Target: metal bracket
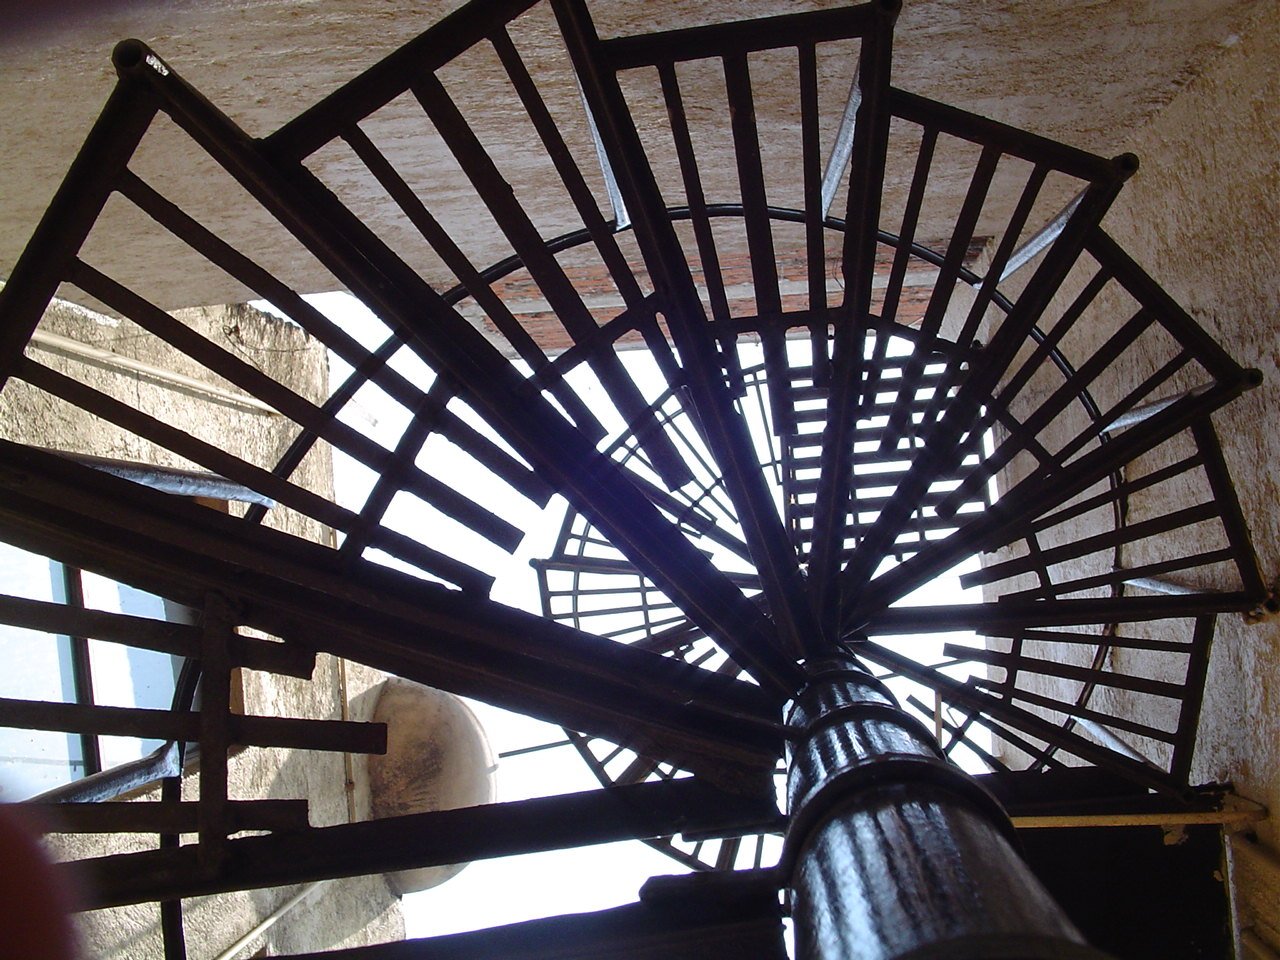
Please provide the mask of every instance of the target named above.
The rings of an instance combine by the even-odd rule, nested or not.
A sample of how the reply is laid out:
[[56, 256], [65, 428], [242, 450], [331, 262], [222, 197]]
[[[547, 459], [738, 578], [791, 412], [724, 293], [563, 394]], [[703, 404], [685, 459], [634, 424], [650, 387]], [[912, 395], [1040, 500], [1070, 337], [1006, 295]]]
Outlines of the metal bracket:
[[1254, 608], [1242, 614], [1243, 619], [1246, 624], [1253, 625], [1280, 619], [1280, 574], [1270, 584], [1266, 597]]

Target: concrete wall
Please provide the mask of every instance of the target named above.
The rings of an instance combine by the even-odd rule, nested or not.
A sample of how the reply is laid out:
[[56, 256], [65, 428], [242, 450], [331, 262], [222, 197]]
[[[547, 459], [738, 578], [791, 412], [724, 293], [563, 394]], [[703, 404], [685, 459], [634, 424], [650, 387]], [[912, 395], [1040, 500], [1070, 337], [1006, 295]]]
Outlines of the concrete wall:
[[[1280, 90], [1280, 3], [1264, 3], [1233, 45], [1133, 138], [1133, 150], [1150, 159], [1109, 222], [1120, 241], [1147, 252], [1146, 260], [1171, 293], [1240, 361], [1263, 370], [1265, 382], [1215, 419], [1266, 579], [1280, 574], [1280, 498], [1276, 470], [1280, 460], [1280, 436], [1274, 419], [1280, 406], [1280, 276], [1275, 259], [1280, 245], [1280, 132], [1275, 119]], [[1280, 812], [1280, 620], [1249, 626], [1237, 616], [1220, 617], [1192, 772], [1194, 780], [1231, 780], [1242, 795]], [[1237, 873], [1242, 925], [1280, 950], [1280, 917], [1275, 912], [1275, 872], [1266, 883], [1260, 870]], [[1272, 854], [1280, 843], [1280, 831], [1274, 818], [1258, 824], [1258, 837]]]
[[[1265, 383], [1215, 417], [1215, 421], [1266, 580], [1280, 572], [1280, 519], [1276, 511], [1280, 437], [1274, 422], [1280, 395], [1280, 278], [1275, 251], [1280, 248], [1280, 139], [1275, 106], [1280, 95], [1280, 3], [1257, 4], [1252, 15], [1171, 101], [1115, 146], [1138, 153], [1143, 165], [1106, 218], [1105, 227], [1235, 359], [1263, 371]], [[1280, 810], [1280, 621], [1247, 626], [1239, 615], [1219, 617], [1191, 782], [1231, 781], [1241, 795]], [[1275, 876], [1264, 882], [1252, 867], [1239, 873], [1242, 920], [1275, 937]], [[1071, 344], [1078, 364], [1115, 332], [1127, 306], [1113, 301], [1100, 321]], [[1102, 690], [1100, 704], [1143, 720], [1160, 720], [1156, 706]], [[1158, 677], [1162, 669], [1148, 658], [1116, 655], [1111, 666], [1120, 671]], [[1170, 556], [1203, 549], [1198, 528], [1160, 545]], [[1151, 371], [1159, 360], [1142, 354], [1125, 362], [1131, 385]], [[1265, 853], [1280, 844], [1280, 828], [1270, 819], [1256, 826]], [[1232, 590], [1235, 581], [1224, 568], [1205, 578], [1205, 586]], [[1135, 498], [1133, 520], [1169, 505]], [[1134, 739], [1135, 744], [1158, 760], [1168, 757], [1159, 745]], [[1099, 518], [1071, 535], [1096, 533]], [[1158, 623], [1145, 627], [1155, 637], [1163, 627]], [[1057, 684], [1056, 693], [1069, 693], [1068, 684]], [[1149, 458], [1138, 473], [1153, 466]]]
[[[265, 136], [460, 5], [454, 0], [329, 1], [304, 4], [283, 0], [74, 4], [64, 0], [61, 16], [49, 15], [42, 29], [0, 36], [0, 276], [6, 276], [112, 87], [109, 53], [115, 41], [135, 35], [145, 41], [252, 137]], [[977, 7], [962, 0], [915, 0], [904, 5], [895, 40], [894, 81], [898, 86], [1069, 142], [1103, 150], [1163, 105], [1210, 59], [1258, 0], [1063, 0], [1049, 4], [1002, 0]], [[334, 280], [312, 260], [295, 254], [263, 211], [240, 199], [223, 176], [162, 122], [148, 137], [134, 169], [238, 248], [256, 255], [302, 292], [334, 289]], [[546, 237], [580, 226], [506, 79], [487, 44], [444, 70], [443, 80]], [[493, 264], [510, 252], [416, 104], [402, 101], [379, 112], [367, 129], [443, 223], [454, 228], [477, 268]], [[242, 288], [216, 271], [174, 273], [161, 232], [141, 230], [125, 211], [111, 210], [104, 243], [91, 249], [94, 264], [131, 285], [141, 281], [165, 308], [251, 299]], [[800, 206], [797, 69], [791, 54], [760, 54], [751, 59], [770, 203]], [[511, 30], [603, 207], [604, 191], [567, 57], [546, 4], [540, 4]], [[842, 0], [677, 0], [643, 5], [623, 0], [592, 0], [590, 8], [604, 37], [839, 6]], [[349, 151], [333, 147], [316, 154], [315, 168], [359, 214], [433, 282], [452, 282]], [[708, 142], [727, 146], [728, 117], [722, 72], [710, 62], [681, 68], [681, 82], [702, 151]], [[856, 43], [825, 45], [820, 61], [823, 143], [833, 140], [857, 54]], [[662, 100], [653, 71], [629, 71], [625, 82], [641, 129], [671, 157]], [[701, 166], [709, 200], [737, 199], [728, 150]], [[968, 170], [957, 168], [934, 175], [957, 199], [964, 194]], [[910, 177], [910, 167], [889, 169], [890, 192], [900, 203]], [[929, 209], [919, 237], [936, 240], [950, 226]], [[660, 162], [659, 176], [681, 202], [674, 166]], [[994, 198], [991, 223], [1012, 208], [1016, 193]]]
[[[139, 374], [46, 341], [28, 348], [30, 358], [259, 465], [269, 467], [285, 451], [297, 428], [288, 419], [174, 384], [161, 374]], [[306, 798], [313, 827], [369, 818], [368, 782], [361, 762], [338, 753], [249, 748], [237, 752], [229, 762], [229, 795], [234, 798]], [[304, 901], [266, 935], [245, 946], [241, 956], [268, 945], [273, 953], [295, 953], [402, 939], [404, 927], [397, 900], [381, 875], [329, 882]], [[80, 453], [187, 468], [197, 465], [15, 379], [0, 394], [0, 434], [10, 439]], [[320, 402], [328, 393], [326, 350], [300, 329], [247, 306], [183, 310], [177, 315], [198, 332], [258, 366], [303, 396]], [[370, 720], [371, 698], [362, 694], [384, 678], [376, 671], [322, 654], [308, 682], [249, 670], [238, 671], [245, 712], [251, 714], [336, 719]], [[136, 326], [57, 302], [42, 320], [40, 331], [151, 365], [157, 370], [208, 380], [210, 373]], [[190, 899], [183, 904], [188, 953], [193, 960], [215, 957], [299, 889], [279, 888]], [[155, 904], [82, 914], [79, 925], [87, 957], [150, 958], [164, 955]], [[63, 859], [93, 856], [154, 846], [154, 836], [53, 836], [52, 845]], [[333, 544], [333, 531], [295, 512], [278, 507], [269, 512], [267, 524], [309, 540]], [[333, 499], [332, 459], [322, 446], [293, 478], [304, 488]], [[197, 799], [199, 779], [189, 775], [183, 787], [185, 799]]]
[[[1280, 137], [1274, 109], [1280, 93], [1280, 4], [1265, 5], [1211, 67], [1133, 137], [1131, 149], [1148, 159], [1106, 222], [1117, 239], [1140, 255], [1150, 271], [1239, 362], [1262, 369], [1266, 381], [1215, 419], [1265, 578], [1280, 572], [1280, 523], [1276, 466], [1280, 461], [1280, 438], [1273, 423], [1280, 395], [1280, 284], [1275, 257], [1280, 245]], [[1233, 779], [1240, 792], [1280, 810], [1280, 695], [1275, 666], [1280, 649], [1280, 622], [1246, 626], [1238, 617], [1222, 617], [1212, 660], [1194, 774], [1199, 779]], [[1270, 823], [1261, 830], [1273, 845], [1280, 835]]]

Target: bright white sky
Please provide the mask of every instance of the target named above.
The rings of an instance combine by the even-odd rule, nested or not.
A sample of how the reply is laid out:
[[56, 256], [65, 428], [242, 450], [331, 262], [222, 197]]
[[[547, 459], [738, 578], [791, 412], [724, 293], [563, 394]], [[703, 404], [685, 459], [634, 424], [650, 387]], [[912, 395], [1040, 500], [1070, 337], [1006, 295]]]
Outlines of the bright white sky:
[[[473, 863], [439, 887], [405, 897], [403, 907], [409, 937], [433, 936], [561, 914], [596, 910], [636, 901], [640, 886], [651, 875], [687, 872], [684, 867], [637, 841]], [[497, 575], [492, 598], [526, 610], [540, 610], [536, 578], [528, 560], [549, 555], [566, 505], [557, 496], [544, 511], [499, 492], [501, 488], [483, 472], [470, 468], [464, 481], [467, 494], [528, 532], [518, 551], [510, 557], [462, 527], [407, 498], [393, 502], [385, 521], [407, 532], [432, 525], [431, 544], [451, 543], [454, 556]], [[498, 800], [505, 801], [598, 788], [596, 779], [571, 746], [499, 760], [497, 778]], [[558, 727], [469, 700], [487, 732], [495, 754], [565, 739]], [[392, 449], [407, 421], [407, 414], [376, 388], [365, 387], [342, 419]], [[386, 328], [358, 302], [342, 293], [309, 298], [369, 349], [376, 347], [386, 335]], [[375, 478], [371, 473], [340, 454], [334, 460], [339, 503], [358, 510]], [[959, 589], [959, 568], [904, 602], [948, 603], [979, 599]], [[633, 351], [623, 355], [646, 396], [654, 400], [665, 387], [647, 351]], [[437, 439], [423, 450], [436, 476], [451, 468], [467, 470], [454, 447]], [[962, 637], [940, 636], [902, 638], [893, 645], [924, 660], [940, 659], [942, 642]], [[614, 432], [622, 425], [607, 418], [613, 410], [597, 384], [587, 377], [576, 384], [592, 408]], [[430, 382], [431, 372], [416, 359], [402, 354], [392, 364], [420, 388]], [[350, 368], [331, 356], [331, 385], [340, 384]], [[899, 696], [910, 690], [927, 701], [932, 697], [918, 686], [902, 682]]]
[[[632, 841], [472, 863], [441, 886], [405, 897], [402, 903], [408, 937], [434, 936], [562, 914], [591, 911], [636, 901], [641, 884], [651, 875], [687, 872], [683, 866], [638, 842]], [[468, 495], [502, 514], [528, 532], [518, 551], [511, 556], [488, 545], [462, 527], [439, 515], [424, 519], [420, 504], [394, 504], [393, 509], [410, 511], [411, 515], [387, 518], [402, 528], [429, 521], [438, 529], [431, 541], [438, 544], [445, 529], [450, 543], [466, 544], [453, 555], [498, 576], [491, 596], [498, 601], [527, 610], [540, 610], [536, 578], [528, 560], [550, 553], [566, 506], [558, 496], [543, 511], [516, 498], [494, 498], [499, 486], [482, 472], [471, 471], [466, 487]], [[497, 799], [507, 801], [600, 788], [598, 781], [573, 748], [566, 746], [498, 760]], [[495, 757], [504, 752], [566, 739], [559, 727], [468, 699], [486, 731]], [[344, 420], [392, 447], [406, 423], [394, 404], [376, 389], [364, 389], [358, 396], [358, 408]], [[367, 347], [377, 347], [386, 329], [356, 301], [342, 294], [309, 298]], [[334, 459], [338, 501], [356, 509], [362, 501], [374, 476], [340, 454]], [[465, 462], [449, 444], [429, 444], [433, 474], [443, 470], [450, 458]], [[420, 387], [430, 373], [402, 357], [397, 368]], [[337, 386], [350, 368], [331, 356], [331, 383]]]

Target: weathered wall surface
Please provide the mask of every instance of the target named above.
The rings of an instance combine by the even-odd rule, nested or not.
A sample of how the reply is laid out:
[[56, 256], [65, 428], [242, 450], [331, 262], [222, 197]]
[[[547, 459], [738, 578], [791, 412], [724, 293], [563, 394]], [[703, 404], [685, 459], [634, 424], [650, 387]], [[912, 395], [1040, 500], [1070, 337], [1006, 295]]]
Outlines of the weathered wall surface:
[[[1214, 418], [1266, 580], [1280, 572], [1280, 517], [1277, 512], [1280, 436], [1273, 425], [1280, 400], [1280, 282], [1275, 257], [1280, 245], [1280, 137], [1274, 108], [1280, 93], [1280, 3], [1257, 4], [1252, 16], [1172, 101], [1116, 146], [1137, 153], [1143, 163], [1106, 218], [1105, 227], [1237, 361], [1261, 369], [1265, 382]], [[1280, 622], [1248, 626], [1237, 614], [1219, 617], [1191, 776], [1192, 782], [1231, 781], [1241, 795], [1280, 811]], [[1254, 856], [1240, 874], [1242, 918], [1246, 926], [1262, 915], [1256, 929], [1272, 937], [1276, 923], [1273, 893], [1277, 877], [1263, 878], [1255, 866], [1267, 858]], [[1104, 304], [1099, 319], [1072, 339], [1070, 355], [1079, 364], [1106, 342], [1133, 310], [1115, 298]], [[1158, 703], [1100, 688], [1093, 702], [1136, 719], [1166, 725]], [[1205, 549], [1204, 530], [1194, 527], [1154, 547], [1135, 550], [1124, 559], [1127, 566], [1139, 563], [1157, 549], [1165, 556], [1187, 555]], [[1098, 397], [1101, 407], [1154, 370], [1162, 358], [1140, 353], [1124, 361], [1124, 375]], [[1133, 499], [1132, 521], [1202, 498], [1207, 490], [1163, 490], [1161, 500], [1140, 496]], [[1110, 663], [1117, 671], [1158, 679], [1182, 680], [1148, 656], [1117, 650]], [[1235, 589], [1235, 576], [1225, 567], [1188, 577], [1207, 587]], [[1258, 825], [1259, 840], [1272, 852], [1280, 842], [1280, 829], [1273, 818]], [[1157, 760], [1167, 760], [1166, 746], [1129, 736], [1133, 744]], [[1065, 539], [1096, 533], [1107, 520], [1099, 514]], [[1162, 393], [1196, 386], [1193, 374], [1176, 378]], [[1147, 457], [1134, 467], [1140, 476], [1169, 459]], [[1161, 623], [1125, 630], [1158, 638]], [[1059, 299], [1058, 309], [1081, 288], [1078, 276]], [[1059, 695], [1075, 693], [1078, 684], [1058, 683], [1053, 688]], [[1053, 656], [1069, 659], [1072, 651], [1056, 648]], [[1089, 566], [1082, 560], [1070, 572], [1084, 573]], [[1038, 397], [1053, 386], [1046, 378]]]
[[[1147, 261], [1169, 289], [1239, 361], [1262, 370], [1265, 382], [1215, 419], [1265, 578], [1280, 574], [1280, 492], [1276, 472], [1280, 459], [1280, 437], [1274, 422], [1280, 403], [1280, 277], [1275, 260], [1280, 244], [1280, 136], [1274, 107], [1280, 94], [1280, 4], [1266, 3], [1231, 48], [1134, 138], [1134, 150], [1149, 160], [1111, 219], [1111, 227], [1122, 241], [1149, 253]], [[1279, 874], [1273, 865], [1268, 878], [1253, 862], [1274, 863], [1280, 832], [1275, 817], [1280, 801], [1280, 621], [1249, 626], [1236, 616], [1221, 617], [1211, 662], [1192, 776], [1198, 780], [1231, 780], [1240, 794], [1267, 805], [1273, 817], [1258, 826], [1258, 835], [1271, 857], [1254, 857], [1238, 877], [1242, 923], [1275, 949], [1280, 949], [1274, 891]]]
[[[104, 4], [33, 32], [11, 36], [0, 70], [0, 270], [7, 274], [112, 87], [111, 46], [124, 37], [139, 36], [252, 136], [264, 136], [432, 24], [458, 4], [452, 0], [301, 4], [286, 0], [221, 0], [210, 2]], [[895, 39], [894, 76], [896, 85], [1104, 153], [1174, 95], [1245, 19], [1258, 0], [1127, 0], [1123, 2], [989, 3], [977, 9], [959, 0], [916, 0], [905, 5]], [[443, 80], [546, 238], [579, 226], [533, 134], [487, 44], [443, 72]], [[302, 292], [335, 288], [335, 281], [313, 261], [296, 254], [267, 216], [226, 185], [209, 190], [221, 175], [163, 123], [150, 135], [135, 169], [242, 250], [257, 254]], [[416, 104], [402, 100], [371, 121], [367, 131], [457, 236], [477, 267], [495, 263], [511, 250], [478, 210], [474, 194]], [[169, 246], [158, 231], [141, 232], [135, 218], [113, 210], [107, 240], [92, 249], [97, 265], [126, 281], [143, 280], [164, 307], [251, 299], [243, 288], [215, 271], [174, 275]], [[794, 57], [766, 54], [751, 58], [770, 203], [799, 207], [799, 126]], [[604, 191], [566, 55], [544, 3], [511, 31], [603, 207]], [[589, 5], [604, 37], [836, 6], [841, 0], [675, 0], [662, 4], [595, 0]], [[316, 155], [323, 178], [430, 278], [443, 273], [367, 173], [344, 148]], [[727, 145], [728, 116], [721, 70], [712, 62], [681, 67], [681, 81], [700, 145]], [[848, 88], [857, 45], [843, 44], [820, 59], [823, 143], [831, 143]], [[626, 81], [640, 127], [662, 142], [666, 116], [652, 71], [633, 71]], [[730, 151], [702, 168], [710, 200], [736, 200]], [[968, 171], [957, 166], [933, 177], [959, 198], [967, 183]], [[901, 201], [911, 168], [890, 168], [890, 192]], [[945, 221], [922, 223], [921, 238], [945, 237]], [[1008, 212], [1017, 196], [999, 196], [991, 212]], [[674, 186], [675, 170], [660, 162], [659, 177]], [[129, 233], [127, 253], [117, 239]]]
[[[259, 466], [271, 467], [286, 449], [298, 427], [283, 417], [173, 383], [164, 374], [187, 375], [211, 384], [208, 371], [133, 324], [99, 316], [62, 302], [52, 305], [38, 331], [150, 365], [156, 374], [138, 373], [46, 339], [27, 347], [29, 358]], [[236, 752], [229, 762], [229, 795], [236, 799], [305, 798], [311, 824], [320, 827], [369, 817], [368, 789], [362, 766], [337, 753], [250, 748]], [[243, 957], [267, 944], [276, 953], [294, 953], [402, 939], [404, 929], [398, 903], [381, 875], [328, 882], [292, 910], [285, 919], [240, 952]], [[184, 468], [200, 468], [167, 450], [17, 379], [0, 392], [0, 436], [65, 451]], [[194, 330], [264, 370], [302, 396], [320, 403], [328, 393], [327, 351], [298, 328], [247, 306], [183, 310], [177, 315]], [[352, 719], [368, 720], [362, 694], [383, 678], [378, 672], [321, 653], [309, 682], [250, 670], [238, 671], [247, 714], [341, 720], [347, 703]], [[188, 955], [195, 960], [217, 956], [300, 888], [294, 887], [194, 898], [183, 903]], [[125, 960], [163, 956], [156, 906], [149, 904], [82, 915], [81, 932], [88, 956]], [[108, 835], [53, 838], [63, 856], [77, 858], [146, 847], [155, 838]], [[266, 523], [305, 539], [332, 545], [333, 531], [296, 512], [277, 507], [268, 512]], [[323, 446], [292, 478], [302, 487], [333, 499], [332, 460]], [[184, 784], [185, 799], [197, 800], [198, 779], [190, 775]]]
[[[1280, 572], [1280, 517], [1276, 466], [1280, 461], [1280, 436], [1274, 428], [1275, 411], [1280, 407], [1280, 283], [1274, 253], [1280, 246], [1280, 137], [1274, 109], [1280, 93], [1280, 5], [1269, 2], [1219, 59], [1135, 137], [1131, 148], [1147, 159], [1106, 223], [1120, 241], [1138, 252], [1155, 276], [1238, 361], [1263, 371], [1265, 382], [1215, 419], [1265, 578]], [[1241, 793], [1280, 811], [1280, 687], [1275, 666], [1280, 658], [1280, 623], [1245, 626], [1238, 617], [1223, 617], [1214, 651], [1193, 775], [1203, 779], [1232, 779]], [[1274, 846], [1280, 839], [1273, 823], [1261, 829]]]

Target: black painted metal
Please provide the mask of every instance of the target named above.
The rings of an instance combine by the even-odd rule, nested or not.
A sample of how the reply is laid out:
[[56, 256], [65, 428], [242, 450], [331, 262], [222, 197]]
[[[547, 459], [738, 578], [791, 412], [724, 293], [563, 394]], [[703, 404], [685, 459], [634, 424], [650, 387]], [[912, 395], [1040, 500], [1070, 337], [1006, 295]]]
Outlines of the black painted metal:
[[812, 678], [795, 702], [790, 717], [789, 825], [784, 869], [789, 873], [797, 959], [814, 960], [855, 957], [888, 960], [918, 957], [993, 958], [1014, 956], [1032, 958], [1103, 957], [1087, 946], [1013, 847], [1009, 823], [998, 803], [942, 757], [937, 743], [904, 715], [881, 685], [851, 660], [811, 664]]
[[[208, 761], [194, 818], [201, 842], [181, 849], [175, 831], [192, 827], [172, 762], [112, 772], [58, 798], [97, 799], [163, 773], [163, 801], [146, 814], [76, 813], [84, 826], [146, 825], [162, 835], [159, 851], [95, 862], [107, 902], [161, 899], [166, 956], [184, 956], [180, 896], [484, 856], [634, 835], [696, 870], [769, 867], [783, 823], [766, 798], [784, 734], [776, 706], [803, 686], [792, 714], [791, 814], [780, 874], [752, 872], [754, 885], [790, 878], [802, 957], [1090, 956], [1012, 851], [1000, 806], [946, 760], [965, 750], [1004, 776], [1084, 762], [1175, 804], [1196, 804], [1186, 782], [1216, 614], [1255, 606], [1265, 590], [1210, 415], [1258, 380], [1221, 350], [1097, 224], [1134, 162], [1101, 158], [891, 87], [893, 1], [602, 41], [580, 0], [551, 0], [586, 99], [633, 234], [610, 222], [522, 55], [518, 21], [538, 0], [474, 0], [265, 140], [253, 141], [141, 43], [117, 49], [120, 83], [0, 298], [0, 373], [194, 462], [260, 501], [242, 518], [217, 515], [36, 450], [0, 444], [0, 532], [11, 541], [205, 609], [202, 628], [0, 598], [0, 621], [200, 657], [209, 686], [201, 712], [190, 712], [197, 669], [184, 670], [185, 697], [166, 713], [0, 701], [0, 720], [81, 731], [128, 730], [199, 742]], [[349, 725], [231, 717], [226, 683], [235, 664], [305, 677], [319, 648], [565, 725], [572, 745], [609, 791], [418, 821], [426, 839], [406, 853], [396, 824], [232, 841], [237, 823], [283, 823], [228, 800], [225, 756], [232, 741], [375, 749], [378, 733]], [[297, 431], [276, 464], [252, 464], [24, 353], [42, 312], [62, 281], [109, 304], [203, 369], [275, 407]], [[355, 368], [327, 402], [311, 403], [85, 261], [80, 252], [112, 190], [208, 263], [273, 303]], [[159, 109], [386, 324], [386, 341], [368, 348], [309, 304], [289, 284], [126, 168]], [[432, 472], [419, 455], [437, 437], [453, 442], [521, 498], [542, 507], [558, 492], [572, 504], [552, 555], [537, 562], [544, 616], [520, 614], [486, 600], [493, 574], [458, 559], [451, 542], [385, 524], [394, 497], [412, 494], [501, 550], [514, 551], [524, 532], [457, 478]], [[535, 136], [581, 227], [545, 240], [507, 181], [486, 136], [449, 96], [441, 71], [483, 46]], [[757, 890], [749, 908], [692, 917], [647, 909], [538, 927], [600, 953], [611, 934], [649, 955], [778, 955], [776, 899]], [[435, 203], [373, 141], [378, 112], [403, 95], [416, 97], [513, 255], [489, 267], [472, 264]], [[449, 270], [453, 289], [437, 290], [348, 207], [311, 160], [323, 147], [349, 151]], [[794, 57], [804, 188], [789, 210], [767, 188], [770, 131], [756, 114], [755, 57], [766, 52]], [[846, 218], [826, 217], [819, 62], [831, 44], [857, 51]], [[348, 509], [300, 485], [297, 467], [327, 444], [350, 453], [380, 477], [363, 505]], [[967, 195], [937, 252], [917, 242], [939, 167], [957, 139], [978, 145]], [[708, 158], [680, 70], [705, 60], [723, 77], [730, 150]], [[389, 450], [338, 418], [366, 383], [398, 403], [412, 424]], [[986, 603], [897, 605], [958, 561], [1002, 551], [963, 582], [987, 590]], [[548, 301], [569, 347], [558, 355], [523, 326], [501, 291], [516, 279]], [[901, 224], [881, 222], [890, 125], [920, 139], [898, 161], [912, 175]], [[270, 500], [347, 534], [340, 551], [299, 542], [262, 526]], [[596, 256], [623, 302], [611, 319], [592, 310], [561, 254]], [[619, 81], [628, 71], [648, 72], [665, 100], [666, 127], [638, 130]], [[386, 955], [480, 955], [523, 935], [518, 929], [386, 950]], [[989, 195], [1011, 162], [1025, 173], [1013, 210], [991, 238], [975, 236]], [[645, 341], [669, 389], [650, 404], [617, 353], [626, 339]], [[1092, 722], [1164, 749], [1159, 764], [1142, 763], [1077, 732]], [[669, 136], [686, 205], [664, 201], [646, 144]], [[1045, 230], [1024, 239], [1051, 176], [1082, 192]], [[802, 232], [803, 304], [783, 295], [779, 243]], [[1139, 721], [1092, 695], [1105, 686], [1163, 703], [1163, 720]], [[745, 250], [754, 312], [730, 301], [728, 230]], [[896, 637], [973, 630], [932, 659], [907, 655]], [[1105, 321], [1119, 331], [1088, 358], [1069, 357], [1072, 332]], [[376, 549], [447, 585], [426, 584], [367, 562]], [[570, 378], [589, 369], [602, 384], [609, 411], [576, 393]], [[1187, 556], [1150, 549], [1195, 527], [1205, 545]], [[1160, 682], [1111, 663], [1137, 652], [1160, 659]], [[844, 302], [827, 290], [828, 248], [840, 252]], [[462, 316], [463, 305], [482, 309], [506, 355]], [[1017, 297], [1000, 284], [1023, 261], [1038, 265]], [[1190, 572], [1221, 587], [1148, 590]], [[238, 636], [237, 623], [282, 635], [283, 645]], [[995, 247], [986, 276], [972, 272], [974, 245]], [[432, 372], [429, 386], [393, 364], [399, 355]], [[761, 364], [743, 363], [739, 349], [753, 337], [764, 345]], [[977, 292], [961, 321], [950, 317], [963, 285]], [[1126, 318], [1102, 313], [1116, 295], [1137, 305]], [[819, 669], [844, 641], [859, 659]], [[1131, 522], [1130, 500], [1169, 500]], [[1085, 278], [1057, 307], [1053, 298], [1074, 271]], [[885, 686], [911, 680], [903, 711]]]
[[736, 824], [755, 824], [777, 810], [772, 792], [757, 791], [754, 795], [723, 792], [693, 777], [678, 780], [417, 814], [291, 833], [226, 840], [224, 857], [211, 871], [197, 871], [201, 844], [79, 861], [87, 887], [83, 909], [271, 886], [445, 864], [666, 834], [675, 829], [733, 829]]

